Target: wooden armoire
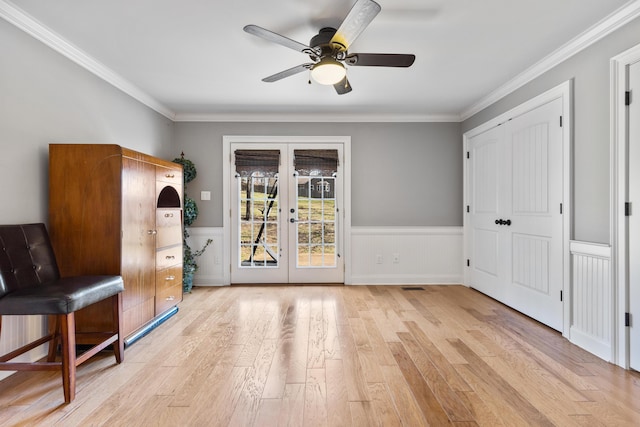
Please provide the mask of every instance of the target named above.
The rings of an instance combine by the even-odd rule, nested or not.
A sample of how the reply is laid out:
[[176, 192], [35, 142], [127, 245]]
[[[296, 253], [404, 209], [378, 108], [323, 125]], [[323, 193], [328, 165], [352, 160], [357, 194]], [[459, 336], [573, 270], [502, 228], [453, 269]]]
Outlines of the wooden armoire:
[[[89, 274], [117, 274], [123, 277], [125, 285], [123, 296], [123, 322], [125, 342], [129, 343], [144, 334], [172, 312], [182, 299], [182, 230], [183, 182], [181, 165], [160, 159], [115, 145], [89, 144], [49, 144], [49, 232], [62, 276]], [[77, 330], [88, 331], [107, 330], [113, 320], [110, 305], [96, 304], [76, 314]]]

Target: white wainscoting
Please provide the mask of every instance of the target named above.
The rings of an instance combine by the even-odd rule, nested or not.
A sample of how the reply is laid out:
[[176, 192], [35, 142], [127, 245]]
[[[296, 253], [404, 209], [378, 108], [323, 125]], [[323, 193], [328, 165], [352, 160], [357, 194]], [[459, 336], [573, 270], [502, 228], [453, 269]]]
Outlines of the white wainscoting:
[[463, 227], [351, 227], [351, 284], [442, 284], [463, 283]]
[[[189, 227], [189, 244], [193, 251], [200, 250], [206, 243], [207, 239], [212, 239], [212, 243], [207, 248], [200, 258], [197, 259], [198, 269], [194, 276], [194, 285], [203, 286], [224, 286], [226, 278], [223, 262], [224, 258], [223, 227]], [[229, 267], [227, 264], [227, 275]]]
[[[347, 262], [348, 284], [457, 284], [463, 282], [463, 234], [462, 227], [351, 227], [351, 255]], [[222, 227], [193, 227], [189, 229], [191, 246], [195, 250], [201, 248], [209, 237], [213, 242], [198, 261], [199, 268], [194, 277], [194, 284], [201, 286], [220, 286], [225, 284], [228, 277], [228, 265], [225, 273], [223, 261], [230, 258], [224, 254], [223, 231]]]
[[613, 329], [613, 290], [611, 276], [611, 247], [607, 245], [576, 241], [571, 241], [570, 245], [571, 259], [571, 292], [572, 309], [570, 335], [571, 342], [607, 361], [613, 361], [612, 345]]
[[[0, 335], [0, 355], [6, 354], [47, 334], [47, 321], [46, 316], [2, 316], [2, 329]], [[47, 355], [48, 345], [43, 345], [12, 360], [18, 362], [33, 362]], [[12, 371], [0, 371], [0, 380], [12, 374]]]

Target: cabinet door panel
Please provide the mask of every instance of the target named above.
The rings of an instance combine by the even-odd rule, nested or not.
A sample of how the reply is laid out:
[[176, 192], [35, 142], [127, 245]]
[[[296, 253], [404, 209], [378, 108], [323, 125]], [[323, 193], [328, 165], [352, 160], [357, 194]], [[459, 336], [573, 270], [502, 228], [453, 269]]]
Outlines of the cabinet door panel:
[[155, 188], [155, 167], [146, 163], [124, 157], [122, 176], [123, 201], [122, 208], [122, 274], [125, 285], [123, 304], [123, 309], [127, 310], [154, 296], [155, 290], [155, 192], [149, 190]]

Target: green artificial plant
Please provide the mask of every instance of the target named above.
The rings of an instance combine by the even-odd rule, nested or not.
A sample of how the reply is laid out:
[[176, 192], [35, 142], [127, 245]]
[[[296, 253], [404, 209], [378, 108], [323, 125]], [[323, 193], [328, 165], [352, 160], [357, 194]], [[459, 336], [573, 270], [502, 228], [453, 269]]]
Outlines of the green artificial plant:
[[183, 187], [184, 194], [183, 219], [184, 224], [183, 231], [183, 290], [187, 293], [191, 292], [193, 285], [193, 277], [198, 268], [198, 265], [195, 260], [202, 255], [208, 246], [212, 243], [212, 239], [208, 239], [203, 247], [194, 252], [188, 243], [189, 234], [188, 227], [191, 226], [198, 216], [198, 208], [194, 199], [187, 196], [187, 183], [191, 182], [197, 175], [197, 171], [193, 162], [184, 158], [184, 153], [181, 153], [181, 157], [173, 159], [173, 162], [183, 165], [183, 178], [184, 182]]

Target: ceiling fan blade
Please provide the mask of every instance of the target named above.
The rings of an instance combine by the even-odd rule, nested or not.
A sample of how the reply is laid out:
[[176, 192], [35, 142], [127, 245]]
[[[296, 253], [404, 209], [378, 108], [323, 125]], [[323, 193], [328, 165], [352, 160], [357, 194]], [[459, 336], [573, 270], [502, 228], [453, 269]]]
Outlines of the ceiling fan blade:
[[311, 63], [305, 63], [280, 72], [267, 77], [262, 79], [262, 81], [267, 82], [274, 82], [282, 79], [299, 73], [309, 69], [315, 64]]
[[337, 44], [347, 50], [350, 46], [377, 15], [381, 11], [381, 6], [373, 0], [358, 0], [351, 9], [331, 40], [330, 44]]
[[345, 63], [352, 66], [372, 66], [395, 67], [409, 67], [415, 62], [415, 55], [411, 54], [382, 54], [360, 53], [349, 54], [345, 59]]
[[263, 28], [256, 25], [246, 25], [243, 30], [248, 33], [264, 39], [281, 45], [292, 49], [304, 53], [310, 50], [310, 47], [308, 46], [279, 34]]
[[341, 81], [333, 85], [338, 95], [342, 95], [348, 93], [352, 91], [352, 88], [350, 83], [347, 78], [348, 77], [344, 77]]

